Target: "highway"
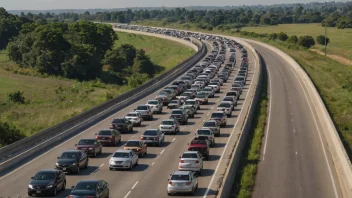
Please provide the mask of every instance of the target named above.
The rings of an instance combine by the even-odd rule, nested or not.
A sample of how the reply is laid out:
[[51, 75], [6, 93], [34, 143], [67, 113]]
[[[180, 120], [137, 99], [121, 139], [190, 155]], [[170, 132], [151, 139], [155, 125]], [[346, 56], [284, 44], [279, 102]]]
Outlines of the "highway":
[[[202, 126], [202, 124], [210, 118], [211, 112], [215, 111], [217, 106], [230, 88], [233, 80], [238, 70], [241, 59], [238, 52], [235, 69], [228, 81], [221, 88], [221, 93], [216, 94], [214, 98], [210, 98], [208, 105], [203, 105], [194, 118], [190, 118], [187, 125], [181, 125], [181, 132], [176, 135], [166, 135], [165, 142], [161, 147], [148, 147], [148, 155], [139, 159], [139, 165], [131, 171], [110, 171], [108, 167], [109, 160], [115, 150], [122, 149], [123, 143], [130, 139], [139, 139], [144, 130], [150, 128], [158, 128], [161, 120], [169, 118], [170, 112], [165, 106], [162, 114], [154, 114], [154, 121], [144, 121], [141, 127], [135, 127], [133, 134], [122, 134], [122, 143], [116, 147], [103, 147], [103, 154], [95, 158], [90, 158], [88, 169], [81, 171], [79, 175], [67, 175], [67, 188], [64, 192], [60, 192], [57, 197], [65, 197], [69, 194], [71, 186], [84, 179], [101, 179], [109, 182], [110, 193], [110, 197], [117, 198], [158, 197], [167, 197], [167, 193], [166, 189], [168, 176], [173, 171], [177, 170], [179, 157], [187, 148], [188, 143], [193, 139], [195, 130]], [[122, 117], [131, 112], [140, 104], [144, 104], [149, 100], [155, 98], [156, 92], [123, 109], [107, 119], [93, 126], [49, 151], [12, 172], [0, 178], [0, 197], [27, 197], [27, 189], [30, 177], [40, 170], [54, 168], [58, 156], [66, 150], [73, 149], [75, 144], [82, 138], [94, 138], [96, 132], [104, 128], [108, 128], [110, 123], [114, 117]], [[221, 137], [216, 138], [216, 143], [215, 147], [210, 149], [210, 156], [209, 161], [205, 161], [203, 174], [198, 178], [199, 184], [199, 189], [195, 192], [195, 197], [203, 197], [209, 185], [230, 136], [234, 131], [237, 117], [242, 111], [242, 105], [247, 95], [247, 91], [250, 86], [255, 66], [252, 53], [248, 50], [249, 56], [249, 71], [246, 85], [241, 95], [238, 105], [232, 115], [232, 117], [227, 119], [227, 126], [221, 129]], [[214, 196], [214, 191], [208, 191], [208, 196]], [[210, 52], [212, 47], [208, 45]]]
[[341, 194], [335, 169], [321, 131], [321, 127], [316, 120], [316, 116], [307, 99], [304, 89], [292, 69], [285, 60], [272, 51], [253, 42], [249, 42], [262, 56], [268, 69], [269, 77], [269, 90], [270, 96], [269, 117], [266, 134], [264, 138], [261, 158], [253, 195], [254, 198], [288, 198], [307, 197], [332, 198], [341, 197]]

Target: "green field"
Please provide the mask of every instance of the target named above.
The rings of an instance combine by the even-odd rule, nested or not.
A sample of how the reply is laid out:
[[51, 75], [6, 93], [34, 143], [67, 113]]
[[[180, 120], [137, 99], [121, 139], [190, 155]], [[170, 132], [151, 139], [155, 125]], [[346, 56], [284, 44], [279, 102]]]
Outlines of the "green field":
[[[300, 36], [309, 35], [315, 38], [320, 35], [324, 35], [325, 29], [321, 24], [280, 24], [282, 25], [273, 26], [251, 27], [245, 27], [241, 29], [244, 31], [254, 32], [261, 33], [274, 33], [285, 32], [289, 35], [295, 35]], [[332, 27], [327, 27], [327, 34], [331, 41], [331, 42], [328, 46], [328, 53], [343, 57], [347, 59], [352, 60], [352, 29], [339, 29]], [[323, 50], [323, 46], [318, 44], [314, 48], [321, 50]]]
[[[1, 50], [0, 55], [0, 119], [13, 123], [25, 133], [28, 135], [35, 133], [45, 128], [52, 126], [65, 120], [105, 101], [113, 96], [116, 96], [130, 89], [127, 85], [120, 86], [112, 84], [104, 84], [99, 80], [87, 82], [81, 82], [53, 77], [46, 77], [31, 69], [24, 69], [19, 67], [8, 59], [5, 52]], [[166, 68], [166, 70], [176, 65], [189, 57], [195, 52], [188, 47], [168, 40], [145, 36], [134, 35], [123, 33], [118, 33], [120, 40], [116, 42], [116, 46], [123, 44], [132, 44], [138, 49], [145, 49], [147, 54], [155, 64]], [[8, 100], [8, 94], [17, 91], [22, 91], [28, 104], [14, 104]]]

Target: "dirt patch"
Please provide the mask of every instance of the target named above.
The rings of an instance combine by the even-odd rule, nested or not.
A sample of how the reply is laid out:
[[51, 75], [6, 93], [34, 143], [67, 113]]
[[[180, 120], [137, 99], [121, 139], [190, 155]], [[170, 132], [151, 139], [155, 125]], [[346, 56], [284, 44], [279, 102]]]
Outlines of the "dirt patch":
[[[330, 59], [336, 60], [336, 61], [345, 65], [347, 65], [352, 66], [352, 60], [347, 59], [336, 55], [331, 54], [327, 54], [327, 57], [332, 58]], [[315, 52], [321, 55], [325, 55], [325, 53], [317, 49], [310, 49], [310, 50]]]

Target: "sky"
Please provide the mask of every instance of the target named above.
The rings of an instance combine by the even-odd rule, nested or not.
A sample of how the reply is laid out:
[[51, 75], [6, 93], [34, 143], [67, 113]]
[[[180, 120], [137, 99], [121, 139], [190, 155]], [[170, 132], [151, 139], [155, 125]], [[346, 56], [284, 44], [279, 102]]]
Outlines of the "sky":
[[[62, 9], [81, 9], [104, 8], [102, 9], [133, 7], [173, 7], [202, 6], [227, 6], [250, 5], [256, 5], [261, 4], [266, 5], [270, 4], [291, 3], [297, 3], [320, 2], [324, 2], [324, 0], [0, 0], [0, 7], [3, 7], [7, 10], [39, 10]], [[341, 0], [343, 3], [349, 0]]]

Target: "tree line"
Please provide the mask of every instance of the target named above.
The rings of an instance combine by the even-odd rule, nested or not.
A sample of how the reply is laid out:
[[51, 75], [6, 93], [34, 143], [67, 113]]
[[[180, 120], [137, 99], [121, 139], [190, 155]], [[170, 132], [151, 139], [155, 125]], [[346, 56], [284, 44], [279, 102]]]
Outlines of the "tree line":
[[196, 23], [202, 29], [208, 29], [222, 26], [225, 28], [239, 28], [245, 26], [269, 25], [302, 23], [321, 23], [330, 27], [347, 28], [352, 27], [352, 2], [341, 3], [329, 2], [326, 7], [324, 3], [298, 4], [290, 4], [288, 5], [282, 4], [274, 6], [259, 6], [237, 7], [225, 9], [188, 9], [184, 8], [162, 9], [147, 9], [133, 10], [129, 9], [122, 11], [114, 11], [96, 12], [92, 14], [87, 11], [83, 13], [74, 13], [72, 12], [56, 14], [47, 12], [36, 15], [29, 13], [25, 14], [21, 13], [22, 18], [25, 16], [31, 19], [35, 18], [40, 19], [47, 19], [55, 21], [69, 21], [86, 20], [108, 22], [128, 23], [139, 20], [164, 20], [165, 23], [169, 22], [184, 23]]

